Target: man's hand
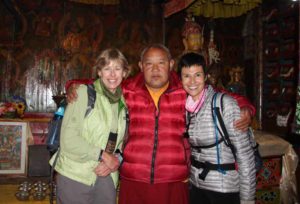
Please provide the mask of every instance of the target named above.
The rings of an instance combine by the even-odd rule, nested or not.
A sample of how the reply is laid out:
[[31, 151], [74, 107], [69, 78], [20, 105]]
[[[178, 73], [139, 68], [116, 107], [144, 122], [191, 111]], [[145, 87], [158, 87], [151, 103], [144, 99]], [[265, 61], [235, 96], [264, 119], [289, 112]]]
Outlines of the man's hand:
[[247, 108], [241, 108], [241, 118], [238, 120], [234, 122], [234, 127], [238, 130], [243, 131], [247, 131], [250, 125], [252, 120], [251, 117], [251, 113], [249, 109]]
[[111, 154], [108, 153], [104, 151], [101, 158], [102, 158], [102, 162], [104, 162], [107, 167], [112, 171], [110, 172], [113, 172], [117, 170], [118, 170], [118, 169], [120, 165], [119, 160], [115, 155]]
[[71, 103], [77, 100], [78, 95], [77, 94], [77, 90], [80, 85], [80, 84], [75, 83], [73, 84], [69, 87], [67, 91], [66, 98], [68, 103]]

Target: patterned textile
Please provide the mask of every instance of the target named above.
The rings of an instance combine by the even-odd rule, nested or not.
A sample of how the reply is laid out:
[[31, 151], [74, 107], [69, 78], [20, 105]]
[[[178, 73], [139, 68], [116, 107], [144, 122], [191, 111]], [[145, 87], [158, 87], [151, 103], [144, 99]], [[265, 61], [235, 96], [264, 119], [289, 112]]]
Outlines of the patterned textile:
[[256, 199], [255, 203], [258, 204], [280, 204], [280, 191], [279, 187], [273, 187], [273, 188], [257, 190], [256, 195]]
[[282, 160], [281, 156], [277, 156], [279, 157], [273, 157], [263, 158], [263, 166], [261, 170], [259, 172], [257, 176], [257, 189], [264, 189], [268, 187], [277, 186], [279, 186], [281, 177], [282, 164]]

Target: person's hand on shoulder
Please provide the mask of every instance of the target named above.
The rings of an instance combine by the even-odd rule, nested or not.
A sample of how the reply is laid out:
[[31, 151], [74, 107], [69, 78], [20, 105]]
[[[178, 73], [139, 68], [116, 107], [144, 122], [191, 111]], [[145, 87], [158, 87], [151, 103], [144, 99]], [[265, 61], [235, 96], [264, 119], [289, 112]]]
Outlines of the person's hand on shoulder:
[[242, 108], [241, 109], [241, 115], [240, 119], [234, 122], [234, 127], [238, 130], [243, 131], [247, 131], [250, 126], [250, 125], [252, 121], [251, 114], [251, 110], [250, 110], [246, 107]]

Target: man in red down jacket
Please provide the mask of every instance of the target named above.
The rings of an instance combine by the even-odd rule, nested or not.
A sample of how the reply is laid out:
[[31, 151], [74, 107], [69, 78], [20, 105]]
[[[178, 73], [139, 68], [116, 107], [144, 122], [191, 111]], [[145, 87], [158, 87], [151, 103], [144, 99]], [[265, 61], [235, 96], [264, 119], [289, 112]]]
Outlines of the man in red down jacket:
[[[144, 49], [141, 55], [141, 61], [138, 63], [142, 71], [134, 77], [125, 81], [123, 85], [123, 92], [129, 111], [129, 127], [128, 136], [123, 153], [123, 162], [120, 170], [121, 178], [119, 197], [119, 204], [188, 204], [188, 186], [189, 162], [189, 145], [184, 137], [185, 127], [185, 108], [186, 94], [176, 73], [171, 71], [174, 64], [169, 51], [166, 47], [160, 44], [154, 44]], [[242, 109], [241, 118], [236, 124], [236, 128], [245, 129], [251, 120], [250, 112], [253, 116], [256, 110], [245, 98], [235, 95], [235, 97]]]

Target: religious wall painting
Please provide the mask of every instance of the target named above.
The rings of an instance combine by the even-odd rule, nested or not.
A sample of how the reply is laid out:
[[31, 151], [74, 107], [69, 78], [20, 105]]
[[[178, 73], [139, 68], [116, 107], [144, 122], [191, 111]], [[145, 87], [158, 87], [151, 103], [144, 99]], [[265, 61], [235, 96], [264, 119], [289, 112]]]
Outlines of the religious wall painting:
[[0, 6], [0, 19], [1, 17], [0, 26], [0, 47], [12, 48], [17, 47], [23, 46], [24, 42], [24, 36], [27, 30], [27, 21], [24, 15], [23, 15], [15, 1], [1, 1]]
[[179, 56], [182, 52], [184, 49], [183, 43], [182, 42], [181, 31], [180, 29], [176, 27], [172, 27], [168, 32], [166, 36], [167, 42], [167, 47], [169, 48], [171, 53], [173, 57]]
[[[6, 21], [0, 23], [0, 65], [1, 63], [0, 101], [6, 101], [14, 95], [19, 95], [27, 99], [28, 107], [27, 111], [50, 112], [55, 109], [54, 101], [52, 100], [52, 96], [63, 94], [66, 81], [76, 78], [93, 78], [96, 76], [93, 67], [95, 59], [102, 50], [111, 47], [116, 47], [123, 51], [133, 70], [132, 74], [139, 72], [138, 64], [140, 53], [146, 44], [151, 43], [152, 35], [153, 31], [147, 18], [148, 14], [146, 11], [149, 7], [143, 6], [144, 12], [130, 12], [129, 14], [123, 11], [135, 9], [131, 5], [125, 4], [120, 7], [116, 6], [110, 7], [90, 5], [84, 5], [67, 1], [49, 0], [38, 1], [16, 0], [15, 2], [20, 8], [16, 14], [25, 16], [26, 22], [19, 18], [14, 22], [15, 14], [11, 14], [6, 8], [2, 1], [0, 4], [0, 17], [8, 16]], [[11, 32], [11, 28], [6, 25], [16, 25], [15, 33]], [[147, 4], [144, 2], [139, 0], [139, 4]], [[15, 40], [7, 42], [6, 39]]]
[[131, 71], [131, 75], [134, 75], [140, 71], [138, 64], [141, 52], [145, 46], [151, 43], [156, 43], [163, 42], [164, 32], [162, 28], [162, 21], [161, 17], [159, 13], [160, 6], [156, 3], [154, 4], [149, 1], [137, 0], [130, 0], [128, 1], [120, 1], [120, 11], [116, 21], [116, 36], [114, 40], [117, 46], [124, 54], [127, 57]]
[[62, 92], [63, 88], [62, 89], [63, 83], [61, 83], [63, 77], [61, 64], [60, 59], [58, 54], [52, 50], [48, 49], [43, 51], [39, 54], [34, 56], [34, 66], [27, 70], [25, 75], [26, 79], [25, 94], [26, 101], [27, 103], [28, 111], [41, 111], [45, 110], [49, 112], [50, 111], [54, 111], [56, 107], [55, 103], [52, 99], [52, 96]]
[[26, 148], [27, 146], [26, 141], [27, 131], [27, 127], [26, 123], [22, 122], [0, 122], [0, 174], [26, 174]]
[[20, 88], [24, 81], [22, 74], [22, 71], [19, 64], [14, 55], [6, 50], [2, 49], [0, 49], [0, 67], [1, 65], [0, 74], [1, 91], [0, 98], [2, 99], [6, 99], [11, 95], [17, 95], [21, 94], [22, 90], [21, 88]]
[[32, 23], [33, 24], [34, 32], [34, 33], [36, 36], [49, 37], [54, 34], [54, 26], [55, 26], [53, 18], [49, 15], [45, 14], [38, 14], [40, 15], [36, 15]]
[[135, 75], [139, 70], [138, 63], [140, 55], [140, 54], [143, 49], [150, 41], [151, 36], [150, 35], [150, 29], [147, 23], [146, 22], [138, 21], [130, 21], [126, 20], [121, 23], [117, 33], [117, 39], [120, 39], [121, 43], [119, 49], [124, 53], [127, 58], [129, 63], [130, 73], [131, 75]]
[[96, 14], [84, 15], [80, 14], [76, 15], [70, 12], [63, 17], [59, 23], [58, 28], [58, 36], [61, 49], [62, 47], [64, 58], [65, 64], [64, 68], [68, 77], [73, 78], [89, 78], [93, 77], [93, 72], [92, 68], [95, 57], [100, 50], [101, 49], [100, 45], [102, 41], [104, 34], [104, 30], [102, 21]]
[[70, 55], [78, 53], [83, 53], [88, 54], [93, 51], [97, 51], [101, 42], [103, 38], [103, 26], [102, 22], [99, 17], [95, 14], [84, 15], [82, 14], [76, 14], [69, 12], [63, 16], [59, 23], [58, 28], [58, 36], [61, 47]]

